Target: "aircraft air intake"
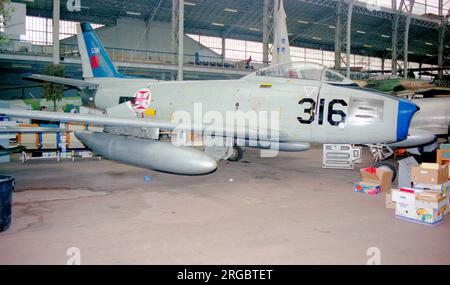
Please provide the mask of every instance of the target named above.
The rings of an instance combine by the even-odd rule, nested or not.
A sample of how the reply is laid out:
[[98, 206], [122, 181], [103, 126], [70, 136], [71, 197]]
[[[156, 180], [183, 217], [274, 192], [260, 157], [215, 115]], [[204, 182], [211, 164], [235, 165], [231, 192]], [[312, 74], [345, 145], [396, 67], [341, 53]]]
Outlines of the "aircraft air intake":
[[400, 98], [398, 107], [397, 128], [397, 141], [401, 141], [407, 139], [409, 127], [413, 116], [419, 109], [417, 105], [410, 101], [401, 99]]

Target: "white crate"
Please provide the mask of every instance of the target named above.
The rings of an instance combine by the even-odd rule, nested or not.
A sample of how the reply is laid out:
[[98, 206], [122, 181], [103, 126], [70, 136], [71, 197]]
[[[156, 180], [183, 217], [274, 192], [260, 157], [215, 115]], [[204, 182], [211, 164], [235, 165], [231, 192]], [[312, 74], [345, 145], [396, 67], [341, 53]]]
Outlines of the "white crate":
[[350, 144], [323, 144], [323, 161], [322, 168], [345, 169], [354, 169], [354, 163], [362, 163], [362, 147], [356, 147]]

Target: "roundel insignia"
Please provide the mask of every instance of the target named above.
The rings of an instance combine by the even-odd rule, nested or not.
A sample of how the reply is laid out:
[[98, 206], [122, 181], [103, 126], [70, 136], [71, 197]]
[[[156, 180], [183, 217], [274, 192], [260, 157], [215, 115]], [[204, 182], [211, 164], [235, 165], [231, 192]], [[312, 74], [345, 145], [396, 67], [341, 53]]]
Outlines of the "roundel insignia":
[[150, 89], [146, 88], [145, 88], [138, 90], [134, 95], [134, 100], [133, 109], [137, 112], [143, 112], [150, 106], [151, 100], [151, 93]]

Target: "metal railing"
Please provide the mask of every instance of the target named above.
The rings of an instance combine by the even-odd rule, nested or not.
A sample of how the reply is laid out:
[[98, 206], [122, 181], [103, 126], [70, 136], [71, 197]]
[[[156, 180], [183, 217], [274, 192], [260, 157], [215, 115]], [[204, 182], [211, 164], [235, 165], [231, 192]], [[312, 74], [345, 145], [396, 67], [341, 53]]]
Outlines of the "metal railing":
[[[165, 65], [178, 65], [178, 54], [169, 52], [146, 50], [137, 50], [118, 48], [105, 48], [113, 62], [131, 63]], [[262, 68], [263, 64], [258, 62], [252, 62], [248, 65], [246, 60], [237, 61], [224, 58], [217, 56], [208, 56], [197, 54], [184, 54], [183, 59], [185, 65], [211, 68], [222, 69], [246, 70]], [[0, 53], [37, 56], [52, 56], [52, 46], [44, 45], [35, 45], [29, 42], [11, 40], [0, 45]], [[66, 58], [79, 58], [78, 46], [73, 44], [60, 44], [60, 56]]]

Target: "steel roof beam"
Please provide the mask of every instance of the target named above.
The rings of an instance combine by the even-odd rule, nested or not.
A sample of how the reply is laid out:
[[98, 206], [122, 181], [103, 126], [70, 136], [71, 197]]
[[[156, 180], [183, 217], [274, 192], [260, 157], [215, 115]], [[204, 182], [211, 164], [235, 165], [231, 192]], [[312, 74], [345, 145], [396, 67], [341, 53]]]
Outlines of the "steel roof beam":
[[[388, 20], [394, 20], [395, 10], [383, 7], [377, 6], [371, 6], [366, 3], [357, 1], [353, 1], [354, 3], [354, 12], [360, 14], [368, 16], [372, 16], [382, 18]], [[438, 29], [440, 21], [435, 19], [431, 19], [418, 15], [411, 15], [411, 24], [414, 25], [434, 29]], [[334, 9], [336, 8], [336, 0], [296, 0], [299, 2], [307, 3], [320, 6], [329, 8]]]

